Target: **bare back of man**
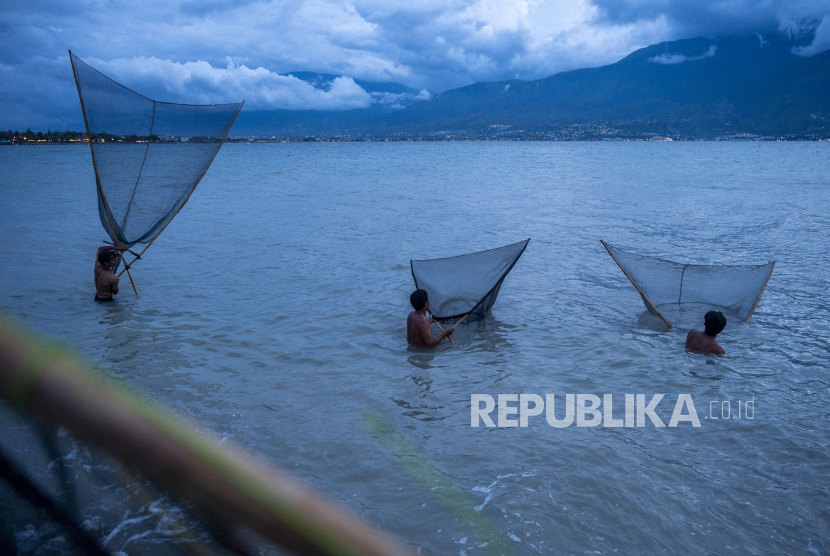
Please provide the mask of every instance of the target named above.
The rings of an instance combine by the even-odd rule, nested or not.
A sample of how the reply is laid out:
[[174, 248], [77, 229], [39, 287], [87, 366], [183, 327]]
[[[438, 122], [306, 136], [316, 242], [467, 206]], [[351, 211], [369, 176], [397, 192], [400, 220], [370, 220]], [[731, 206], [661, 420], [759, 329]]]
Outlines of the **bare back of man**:
[[689, 331], [685, 345], [686, 349], [694, 350], [703, 352], [707, 352], [720, 355], [724, 354], [725, 350], [720, 346], [715, 337], [707, 335], [704, 331], [693, 329]]
[[96, 291], [95, 300], [101, 302], [106, 302], [115, 300], [113, 296], [119, 292], [118, 284], [120, 280], [114, 271], [118, 265], [118, 258], [115, 252], [127, 250], [128, 246], [119, 246], [115, 247], [107, 245], [98, 248], [94, 272], [94, 279]]
[[701, 331], [694, 329], [690, 330], [687, 336], [685, 347], [687, 349], [722, 355], [725, 351], [716, 340], [717, 335], [723, 330], [727, 322], [723, 314], [719, 311], [708, 311], [704, 317], [705, 331]]

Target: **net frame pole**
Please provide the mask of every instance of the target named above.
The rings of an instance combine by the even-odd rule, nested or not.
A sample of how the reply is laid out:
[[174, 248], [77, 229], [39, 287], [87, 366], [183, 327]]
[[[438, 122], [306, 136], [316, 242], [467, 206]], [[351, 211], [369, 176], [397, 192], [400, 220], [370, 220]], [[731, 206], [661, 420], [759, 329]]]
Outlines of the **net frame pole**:
[[623, 268], [611, 252], [606, 243], [602, 240], [600, 240], [602, 244], [623, 273], [628, 279], [642, 297], [670, 329], [674, 328], [669, 322], [641, 290], [634, 281]]
[[[116, 246], [120, 245], [106, 197], [102, 187], [98, 171], [93, 145], [82, 94], [71, 50], [69, 50], [69, 57], [78, 93], [83, 115], [88, 142], [90, 147], [92, 160], [98, 191], [102, 201], [111, 229], [114, 242]], [[125, 271], [127, 271], [130, 281], [136, 295], [138, 295], [138, 293], [127, 264], [122, 253], [121, 258], [125, 265]], [[119, 275], [123, 274], [123, 270]]]
[[453, 329], [453, 330], [460, 324], [468, 317], [470, 313], [467, 313], [458, 321], [453, 325], [451, 329]]
[[[123, 257], [123, 251], [119, 256], [125, 267], [122, 273], [125, 271], [127, 272], [130, 282], [133, 288], [136, 295], [138, 296], [138, 293], [132, 277], [130, 272], [129, 271], [129, 266], [126, 261], [127, 260]], [[121, 274], [120, 272], [118, 276], [122, 275]]]
[[[244, 104], [244, 99], [238, 109], [225, 133], [219, 146], [208, 164], [183, 202], [172, 216], [162, 228], [150, 241], [140, 253], [128, 264], [132, 265], [135, 261], [139, 259], [166, 228], [184, 206], [200, 183], [215, 158], [226, 140], [227, 136]], [[123, 269], [128, 271], [128, 268]], [[120, 276], [124, 271], [118, 275]]]
[[[442, 333], [444, 332], [444, 329], [443, 329], [438, 321], [433, 321]], [[460, 347], [451, 336], [448, 336], [448, 338], [456, 347]]]
[[749, 323], [749, 322], [757, 307], [760, 302], [762, 296], [772, 275], [772, 273], [775, 267], [776, 261], [772, 261], [772, 267], [763, 287], [747, 319], [744, 323]]

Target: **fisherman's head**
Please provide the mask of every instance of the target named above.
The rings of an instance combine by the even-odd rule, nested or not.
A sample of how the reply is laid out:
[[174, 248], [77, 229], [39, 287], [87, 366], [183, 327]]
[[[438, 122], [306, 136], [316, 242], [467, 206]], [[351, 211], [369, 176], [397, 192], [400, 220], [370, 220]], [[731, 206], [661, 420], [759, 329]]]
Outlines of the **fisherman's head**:
[[705, 331], [706, 334], [713, 337], [720, 333], [725, 327], [727, 322], [725, 316], [719, 311], [708, 311], [704, 317]]
[[117, 256], [115, 251], [103, 251], [97, 256], [98, 260], [103, 266], [108, 267], [113, 267], [117, 265]]
[[413, 308], [418, 311], [425, 307], [428, 309], [429, 305], [428, 294], [426, 290], [422, 289], [418, 289], [412, 293], [410, 297], [410, 302]]

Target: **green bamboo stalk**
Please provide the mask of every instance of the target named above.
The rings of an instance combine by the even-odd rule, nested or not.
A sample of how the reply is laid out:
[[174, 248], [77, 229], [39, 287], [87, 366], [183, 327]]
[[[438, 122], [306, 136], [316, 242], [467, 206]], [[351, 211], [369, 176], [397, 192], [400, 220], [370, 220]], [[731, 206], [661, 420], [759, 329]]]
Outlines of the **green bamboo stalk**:
[[295, 480], [251, 460], [195, 431], [194, 427], [157, 403], [101, 377], [91, 366], [65, 346], [37, 339], [0, 317], [0, 392], [18, 411], [38, 415], [66, 428], [79, 438], [97, 444], [125, 463], [136, 467], [158, 486], [187, 498], [230, 529], [249, 529], [297, 554], [341, 556], [410, 556], [410, 551], [335, 506]]

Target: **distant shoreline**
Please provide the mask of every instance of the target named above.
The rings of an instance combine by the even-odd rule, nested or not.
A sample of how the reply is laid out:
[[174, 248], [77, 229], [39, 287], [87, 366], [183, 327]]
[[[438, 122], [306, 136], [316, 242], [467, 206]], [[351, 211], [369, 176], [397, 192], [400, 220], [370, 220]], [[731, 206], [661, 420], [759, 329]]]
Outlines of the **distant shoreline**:
[[[379, 143], [392, 142], [830, 142], [829, 138], [750, 138], [730, 137], [706, 138], [679, 138], [629, 139], [587, 138], [583, 139], [535, 138], [477, 138], [455, 137], [442, 138], [424, 137], [400, 139], [396, 138], [350, 138], [337, 139], [327, 138], [295, 140], [290, 140], [286, 138], [228, 138], [224, 143], [247, 144], [280, 143]], [[0, 141], [0, 146], [87, 145], [88, 141], [84, 139], [79, 141]], [[183, 143], [155, 141], [152, 144], [187, 144]]]
[[[225, 143], [310, 143], [333, 142], [431, 142], [488, 141], [493, 142], [516, 141], [540, 141], [638, 142], [651, 141], [665, 142], [684, 141], [717, 141], [830, 142], [830, 138], [815, 134], [796, 134], [775, 136], [746, 133], [733, 133], [712, 137], [699, 137], [643, 132], [631, 133], [604, 126], [575, 125], [569, 128], [544, 132], [519, 130], [498, 132], [491, 134], [437, 132], [414, 135], [399, 133], [388, 135], [351, 134], [335, 135], [318, 134], [278, 136], [258, 136], [254, 135], [227, 137]], [[58, 132], [33, 132], [29, 129], [25, 132], [0, 132], [0, 146], [21, 145], [77, 145], [88, 144], [87, 134], [70, 130]], [[223, 140], [217, 137], [160, 137], [155, 135], [143, 136], [120, 136], [102, 134], [93, 136], [94, 143], [152, 143], [156, 144], [217, 143]]]

